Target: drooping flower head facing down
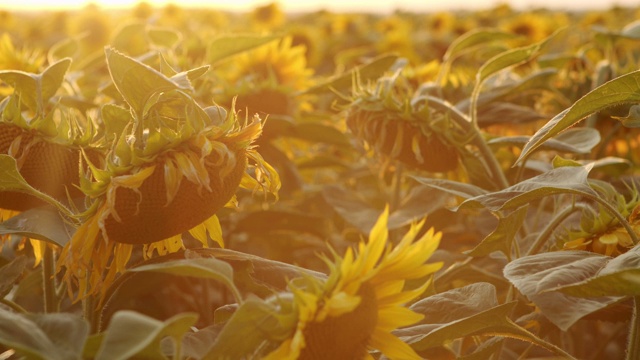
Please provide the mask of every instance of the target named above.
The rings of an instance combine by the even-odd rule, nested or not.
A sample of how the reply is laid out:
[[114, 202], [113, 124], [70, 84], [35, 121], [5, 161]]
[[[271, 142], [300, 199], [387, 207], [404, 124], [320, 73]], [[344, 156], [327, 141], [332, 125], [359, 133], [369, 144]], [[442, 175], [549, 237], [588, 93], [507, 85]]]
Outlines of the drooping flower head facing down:
[[377, 83], [370, 86], [364, 86], [356, 83], [353, 96], [346, 112], [346, 122], [352, 133], [379, 157], [397, 160], [411, 168], [434, 172], [445, 172], [454, 170], [458, 167], [462, 145], [456, 145], [454, 138], [454, 129], [451, 123], [444, 114], [436, 113], [425, 107], [419, 107], [410, 103], [411, 94], [402, 92], [408, 90], [396, 85], [399, 78], [397, 76], [380, 78]]
[[102, 107], [105, 141], [111, 145], [104, 168], [99, 168], [86, 159], [91, 170], [81, 182], [81, 189], [91, 200], [80, 227], [62, 252], [60, 265], [66, 268], [65, 277], [71, 289], [79, 289], [77, 297], [103, 292], [119, 273], [123, 272], [131, 256], [134, 245], [144, 245], [144, 256], [149, 257], [155, 252], [162, 255], [183, 249], [181, 234], [188, 231], [205, 246], [209, 246], [209, 238], [223, 247], [220, 226], [214, 213], [233, 200], [237, 187], [259, 188], [276, 193], [279, 186], [278, 176], [256, 151], [252, 143], [261, 134], [262, 122], [258, 117], [241, 121], [233, 106], [229, 112], [217, 106], [203, 108], [189, 95], [191, 78], [202, 75], [206, 68], [166, 76], [156, 70], [118, 52], [107, 48], [107, 61], [115, 86], [126, 102], [126, 106], [111, 104]]
[[407, 280], [425, 279], [441, 267], [443, 263], [426, 263], [438, 246], [442, 235], [431, 229], [416, 239], [424, 222], [414, 224], [398, 244], [394, 246], [388, 243], [388, 209], [386, 209], [374, 226], [367, 242], [361, 242], [356, 253], [350, 247], [342, 259], [338, 255], [333, 263], [327, 259], [331, 272], [326, 282], [313, 278], [300, 279], [291, 283], [290, 288], [294, 295], [294, 309], [297, 321], [290, 337], [268, 355], [266, 359], [358, 359], [371, 358], [368, 351], [377, 350], [392, 359], [420, 359], [411, 347], [391, 333], [395, 329], [413, 324], [421, 320], [423, 316], [405, 307], [406, 304], [420, 296], [430, 284], [430, 278], [416, 288], [406, 289]]

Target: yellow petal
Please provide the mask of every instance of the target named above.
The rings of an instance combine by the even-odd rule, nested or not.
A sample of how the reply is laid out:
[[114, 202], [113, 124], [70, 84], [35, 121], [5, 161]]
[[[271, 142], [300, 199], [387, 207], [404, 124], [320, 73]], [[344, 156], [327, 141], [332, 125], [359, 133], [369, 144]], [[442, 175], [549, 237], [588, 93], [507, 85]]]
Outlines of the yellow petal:
[[370, 347], [381, 351], [386, 356], [392, 360], [398, 359], [399, 360], [421, 360], [421, 357], [407, 344], [395, 336], [385, 331], [380, 331], [376, 329], [372, 335], [370, 342]]

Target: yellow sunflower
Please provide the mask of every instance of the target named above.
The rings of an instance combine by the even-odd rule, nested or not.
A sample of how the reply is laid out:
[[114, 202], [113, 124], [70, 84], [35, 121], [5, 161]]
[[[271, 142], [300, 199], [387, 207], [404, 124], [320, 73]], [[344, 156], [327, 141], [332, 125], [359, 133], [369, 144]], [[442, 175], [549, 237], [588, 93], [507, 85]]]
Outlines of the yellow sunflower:
[[[566, 250], [583, 250], [614, 257], [624, 253], [634, 246], [631, 236], [618, 220], [601, 207], [596, 211], [588, 207], [583, 210], [579, 228], [568, 230], [561, 238], [562, 248]], [[619, 194], [608, 184], [601, 184], [602, 188], [608, 196], [610, 202], [627, 220], [636, 234], [640, 234], [640, 195], [635, 187], [631, 188], [631, 198], [627, 200], [623, 195]]]
[[[275, 194], [279, 186], [278, 176], [256, 151], [252, 142], [262, 133], [262, 123], [259, 117], [241, 121], [233, 107], [229, 112], [217, 106], [202, 108], [187, 92], [169, 78], [127, 56], [109, 48], [106, 52], [116, 88], [120, 91], [131, 110], [112, 104], [102, 108], [105, 142], [112, 144], [104, 167], [97, 166], [85, 157], [90, 170], [81, 180], [80, 187], [89, 200], [88, 210], [78, 216], [83, 222], [61, 252], [58, 271], [64, 270], [64, 279], [67, 283], [70, 297], [77, 289], [76, 299], [98, 294], [103, 295], [118, 274], [125, 270], [135, 246], [141, 246], [144, 258], [174, 252], [184, 248], [181, 234], [188, 231], [206, 247], [210, 239], [222, 246], [221, 229], [215, 213], [229, 202], [233, 203], [237, 187], [253, 189], [261, 187]], [[164, 84], [161, 91], [154, 87], [143, 88], [150, 93], [130, 92], [129, 82], [142, 83], [143, 79]], [[135, 68], [131, 73], [122, 64]], [[123, 74], [140, 79], [124, 78]]]
[[357, 254], [349, 247], [343, 259], [336, 255], [335, 263], [328, 262], [331, 270], [329, 278], [323, 283], [315, 279], [306, 279], [306, 283], [289, 285], [294, 296], [293, 308], [297, 315], [297, 321], [290, 337], [281, 343], [277, 348], [267, 355], [265, 359], [373, 359], [368, 351], [377, 350], [392, 359], [421, 359], [411, 347], [391, 333], [395, 329], [413, 324], [421, 320], [424, 316], [409, 309], [404, 305], [420, 296], [429, 285], [431, 280], [426, 280], [418, 288], [406, 289], [406, 280], [422, 279], [435, 272], [441, 267], [443, 263], [426, 263], [438, 246], [442, 235], [431, 229], [415, 241], [424, 223], [413, 224], [408, 232], [395, 247], [388, 243], [388, 207], [378, 219], [370, 234], [368, 243], [360, 242]]
[[297, 46], [292, 45], [292, 36], [286, 36], [282, 40], [269, 43], [254, 50], [239, 55], [228, 69], [223, 69], [222, 73], [224, 105], [229, 105], [233, 99], [237, 97], [237, 108], [242, 111], [248, 110], [249, 115], [258, 112], [262, 115], [269, 114], [293, 114], [299, 109], [307, 108], [308, 104], [297, 92], [308, 88], [312, 83], [313, 70], [307, 66], [305, 47], [301, 45]]

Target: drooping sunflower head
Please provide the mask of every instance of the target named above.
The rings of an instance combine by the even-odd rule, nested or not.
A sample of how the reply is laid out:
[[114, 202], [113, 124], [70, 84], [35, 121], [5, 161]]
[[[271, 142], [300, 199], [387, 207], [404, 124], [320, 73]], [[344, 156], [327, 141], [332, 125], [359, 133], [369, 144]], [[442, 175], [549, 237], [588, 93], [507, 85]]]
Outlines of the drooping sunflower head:
[[442, 263], [426, 263], [438, 246], [441, 235], [431, 229], [418, 238], [423, 223], [415, 224], [395, 247], [388, 243], [388, 208], [382, 214], [371, 231], [367, 242], [360, 242], [357, 253], [348, 248], [344, 257], [335, 256], [335, 261], [327, 261], [331, 271], [329, 278], [325, 281], [309, 278], [299, 282], [292, 282], [290, 288], [294, 295], [293, 309], [297, 317], [296, 329], [291, 329], [291, 336], [265, 358], [267, 359], [359, 359], [370, 358], [369, 351], [378, 350], [391, 359], [420, 359], [410, 346], [390, 333], [395, 329], [416, 323], [423, 317], [403, 306], [418, 297], [431, 284], [428, 279], [420, 286], [411, 290], [405, 287], [407, 280], [423, 279], [441, 268]]
[[[252, 188], [257, 187], [276, 193], [279, 186], [278, 176], [256, 151], [252, 142], [261, 134], [262, 123], [258, 117], [243, 120], [233, 108], [229, 112], [217, 106], [202, 108], [189, 94], [189, 78], [202, 75], [204, 69], [197, 69], [193, 72], [177, 73], [169, 77], [113, 49], [107, 49], [107, 60], [114, 84], [126, 102], [126, 106], [106, 105], [101, 109], [105, 140], [111, 143], [105, 167], [100, 168], [87, 159], [91, 171], [82, 179], [81, 190], [92, 200], [88, 210], [82, 214], [83, 223], [61, 254], [61, 266], [67, 268], [66, 280], [80, 289], [78, 296], [92, 294], [114, 279], [116, 275], [124, 270], [134, 245], [144, 245], [144, 256], [151, 256], [155, 250], [161, 255], [184, 248], [180, 234], [188, 231], [207, 247], [210, 239], [223, 246], [218, 222], [215, 213], [233, 199], [238, 187]], [[142, 84], [133, 90], [129, 84]], [[249, 168], [254, 177], [247, 174]]]
[[[634, 246], [631, 236], [615, 217], [599, 205], [597, 210], [588, 207], [583, 209], [579, 227], [575, 229], [569, 229], [561, 238], [561, 245], [564, 249], [579, 250], [585, 250], [609, 256], [617, 256], [625, 252]], [[635, 186], [630, 187], [631, 198], [627, 199], [609, 184], [605, 183], [599, 183], [601, 192], [604, 193], [620, 214], [624, 216], [634, 230], [636, 234], [640, 234], [640, 196]]]
[[[13, 94], [0, 101], [0, 154], [7, 154], [15, 159], [19, 172], [32, 187], [52, 197], [56, 200], [64, 202], [70, 197], [80, 197], [82, 193], [78, 192], [80, 148], [89, 146], [93, 138], [93, 122], [85, 118], [77, 111], [51, 101], [62, 84], [71, 60], [67, 58], [54, 63], [39, 74], [10, 70], [0, 71], [0, 82], [5, 82], [12, 88]], [[0, 199], [0, 208], [22, 211], [38, 206], [43, 206], [44, 202], [29, 194], [18, 192], [2, 192]], [[100, 161], [99, 152], [88, 151], [96, 163]], [[35, 85], [35, 81], [40, 81], [42, 86], [39, 90]]]
[[237, 110], [243, 111], [247, 108], [249, 114], [258, 113], [263, 116], [267, 114], [292, 114], [308, 105], [302, 97], [296, 96], [297, 92], [308, 88], [312, 83], [311, 77], [314, 71], [307, 66], [304, 45], [293, 45], [291, 35], [270, 43], [256, 49], [239, 55], [229, 68], [225, 68], [221, 78], [223, 82], [223, 104], [229, 105], [235, 97]]
[[379, 155], [388, 158], [395, 159], [412, 168], [433, 172], [444, 172], [454, 170], [458, 165], [459, 153], [451, 138], [452, 129], [445, 115], [432, 112], [427, 107], [416, 107], [409, 102], [411, 95], [398, 93], [398, 91], [406, 91], [395, 86], [397, 76], [387, 78], [382, 78], [373, 86], [364, 87], [357, 85], [352, 99], [347, 108], [346, 117], [347, 125], [356, 137], [361, 140]]

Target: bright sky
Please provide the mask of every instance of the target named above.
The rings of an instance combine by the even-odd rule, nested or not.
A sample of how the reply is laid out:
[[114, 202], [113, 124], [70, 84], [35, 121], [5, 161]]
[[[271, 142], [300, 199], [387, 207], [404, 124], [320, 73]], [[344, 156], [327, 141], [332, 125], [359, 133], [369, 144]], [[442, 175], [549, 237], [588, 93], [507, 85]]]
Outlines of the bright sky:
[[[482, 9], [491, 7], [504, 2], [499, 0], [399, 0], [378, 1], [366, 0], [280, 0], [279, 2], [286, 11], [308, 11], [320, 9], [326, 9], [336, 11], [352, 11], [362, 10], [380, 12], [389, 12], [399, 9], [418, 12], [461, 9]], [[18, 0], [0, 0], [0, 9], [17, 10], [26, 10], [59, 9], [63, 8], [67, 9], [82, 7], [91, 2], [95, 3], [104, 8], [127, 7], [137, 4], [140, 0]], [[638, 7], [638, 0], [598, 0], [594, 1], [576, 0], [511, 0], [507, 1], [513, 8], [526, 9], [535, 6], [541, 6], [556, 9], [605, 9], [615, 5]], [[243, 11], [272, 2], [257, 0], [164, 0], [147, 0], [150, 4], [160, 7], [172, 2], [181, 6], [215, 7], [222, 10]]]

